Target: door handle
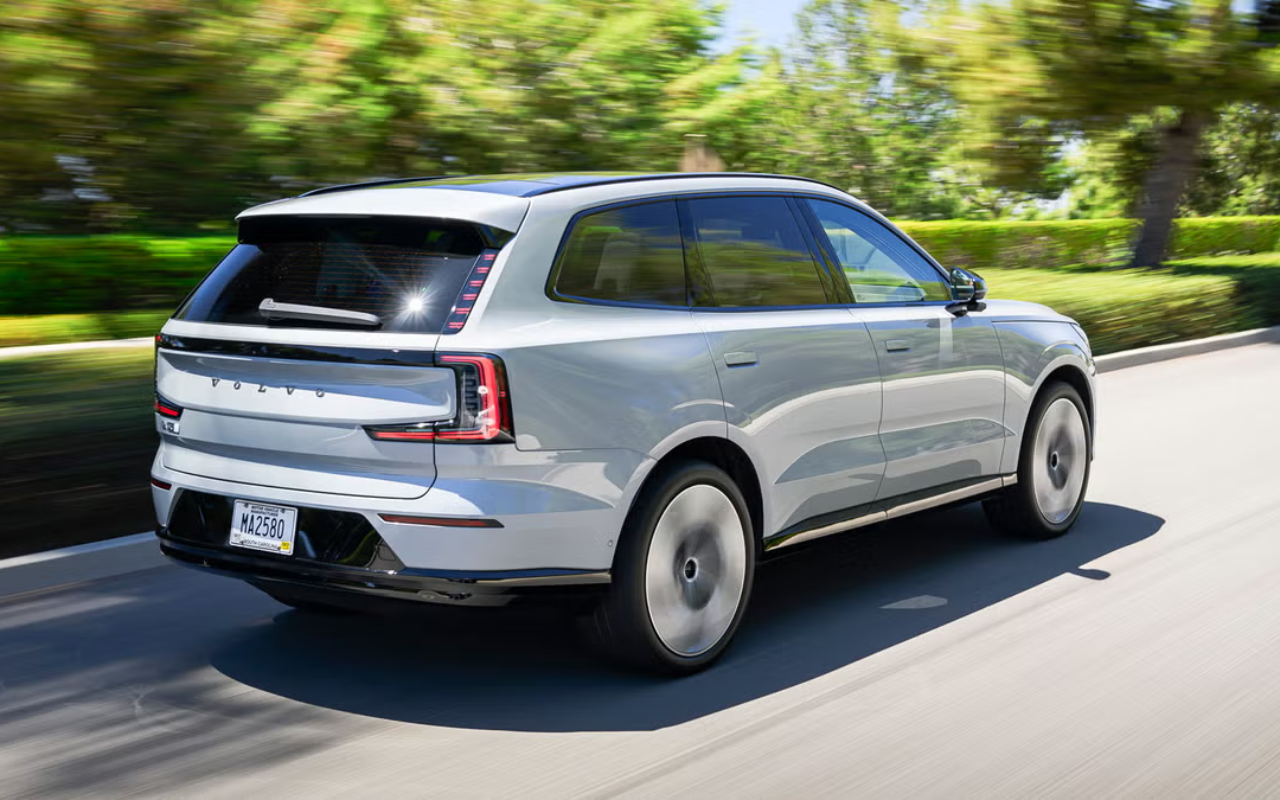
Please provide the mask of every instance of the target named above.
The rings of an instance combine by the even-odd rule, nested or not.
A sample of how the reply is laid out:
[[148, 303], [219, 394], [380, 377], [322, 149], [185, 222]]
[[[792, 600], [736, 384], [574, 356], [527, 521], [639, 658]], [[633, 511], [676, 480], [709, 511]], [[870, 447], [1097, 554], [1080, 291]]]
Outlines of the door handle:
[[910, 342], [906, 340], [897, 339], [895, 340], [884, 340], [885, 348], [887, 352], [906, 352], [911, 350]]
[[730, 367], [743, 366], [750, 366], [758, 363], [757, 353], [746, 351], [740, 352], [731, 352], [725, 353], [723, 357], [726, 365]]

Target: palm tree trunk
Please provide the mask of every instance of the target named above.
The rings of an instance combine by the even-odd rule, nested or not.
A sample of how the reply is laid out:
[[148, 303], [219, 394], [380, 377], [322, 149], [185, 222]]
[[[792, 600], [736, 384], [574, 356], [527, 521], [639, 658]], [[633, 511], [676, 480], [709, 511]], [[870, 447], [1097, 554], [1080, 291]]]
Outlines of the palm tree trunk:
[[1206, 112], [1183, 110], [1177, 123], [1162, 131], [1159, 152], [1156, 163], [1148, 173], [1144, 182], [1144, 193], [1139, 214], [1142, 224], [1141, 231], [1131, 262], [1132, 267], [1158, 267], [1167, 256], [1179, 203], [1196, 168], [1197, 150], [1204, 131], [1212, 121], [1212, 115]]

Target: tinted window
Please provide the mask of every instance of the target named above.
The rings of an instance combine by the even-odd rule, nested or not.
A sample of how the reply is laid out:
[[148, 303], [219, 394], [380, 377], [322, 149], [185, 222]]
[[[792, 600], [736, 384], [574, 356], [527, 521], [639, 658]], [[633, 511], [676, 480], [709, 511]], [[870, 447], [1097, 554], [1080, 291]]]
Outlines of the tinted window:
[[805, 200], [816, 215], [829, 243], [829, 249], [836, 259], [849, 283], [856, 302], [863, 303], [951, 300], [951, 290], [937, 270], [913, 248], [891, 230], [877, 220], [850, 207], [824, 200]]
[[682, 244], [675, 202], [667, 201], [612, 209], [584, 216], [577, 220], [562, 253], [555, 288], [560, 295], [601, 300], [676, 306], [686, 306], [686, 285]]
[[785, 197], [761, 197], [692, 198], [688, 203], [702, 261], [716, 306], [726, 307], [791, 306], [820, 305], [830, 302], [799, 224]]
[[[269, 324], [258, 308], [263, 300], [375, 314], [382, 319], [381, 331], [439, 333], [466, 279], [486, 243], [478, 227], [468, 223], [408, 218], [334, 219], [263, 217], [243, 220], [240, 230], [240, 243], [215, 269], [174, 316], [193, 321], [249, 325]], [[277, 318], [269, 323], [275, 327], [330, 327], [336, 323]]]

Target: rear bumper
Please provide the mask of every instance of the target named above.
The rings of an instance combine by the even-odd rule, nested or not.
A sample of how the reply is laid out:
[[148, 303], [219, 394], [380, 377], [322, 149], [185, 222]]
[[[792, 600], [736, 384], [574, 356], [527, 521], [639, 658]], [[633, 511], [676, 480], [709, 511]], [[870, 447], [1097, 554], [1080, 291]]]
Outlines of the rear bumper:
[[[169, 445], [163, 443], [152, 466], [152, 493], [159, 527], [172, 528], [184, 494], [190, 492], [298, 508], [328, 515], [353, 517], [362, 531], [374, 530], [402, 567], [449, 573], [504, 573], [553, 568], [574, 571], [602, 572], [611, 569], [617, 536], [630, 503], [631, 485], [645, 459], [621, 451], [522, 452], [511, 446], [461, 446], [446, 448], [435, 457], [443, 472], [423, 496], [410, 499], [377, 498], [354, 493], [322, 493], [191, 474], [166, 467], [164, 456]], [[404, 521], [395, 517], [415, 517], [495, 520], [501, 525], [486, 528]], [[177, 536], [197, 546], [226, 543], [227, 530], [220, 521], [210, 520], [214, 538]], [[335, 475], [335, 486], [345, 488], [340, 475]]]
[[591, 602], [611, 580], [608, 571], [544, 569], [480, 572], [413, 569], [370, 569], [234, 550], [223, 546], [196, 545], [173, 538], [163, 527], [158, 533], [162, 553], [178, 564], [204, 571], [239, 578], [264, 588], [282, 587], [295, 592], [319, 594], [339, 604], [354, 604], [358, 598], [465, 606], [503, 606], [518, 602]]

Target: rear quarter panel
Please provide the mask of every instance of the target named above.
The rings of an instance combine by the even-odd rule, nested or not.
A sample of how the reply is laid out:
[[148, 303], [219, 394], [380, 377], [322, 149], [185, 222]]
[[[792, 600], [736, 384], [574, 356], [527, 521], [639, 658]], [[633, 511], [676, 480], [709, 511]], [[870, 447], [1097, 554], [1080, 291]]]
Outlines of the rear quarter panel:
[[687, 308], [654, 309], [552, 301], [545, 287], [566, 226], [583, 204], [552, 196], [533, 206], [517, 236], [504, 248], [463, 332], [442, 336], [437, 347], [442, 352], [452, 348], [491, 353], [502, 357], [508, 371], [517, 447], [522, 450], [625, 449], [656, 457], [693, 435], [725, 435], [726, 425], [721, 392], [705, 338]]
[[[572, 464], [578, 480], [586, 469], [597, 470], [595, 496], [614, 504], [608, 519], [595, 515], [601, 537], [613, 541], [641, 484], [656, 461], [682, 443], [704, 436], [726, 437], [728, 428], [721, 391], [706, 340], [687, 308], [659, 309], [558, 302], [546, 296], [546, 283], [565, 228], [582, 203], [554, 202], [554, 196], [534, 205], [517, 235], [503, 250], [465, 328], [459, 334], [441, 336], [436, 349], [493, 353], [503, 359], [507, 371], [517, 451], [563, 463], [566, 469], [552, 472], [563, 478]], [[454, 469], [447, 464], [440, 464], [438, 486]]]

